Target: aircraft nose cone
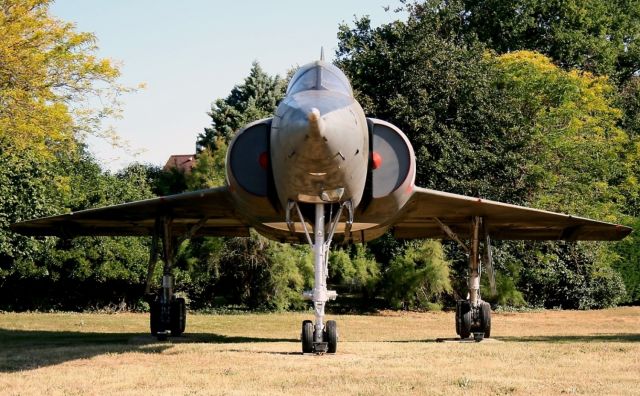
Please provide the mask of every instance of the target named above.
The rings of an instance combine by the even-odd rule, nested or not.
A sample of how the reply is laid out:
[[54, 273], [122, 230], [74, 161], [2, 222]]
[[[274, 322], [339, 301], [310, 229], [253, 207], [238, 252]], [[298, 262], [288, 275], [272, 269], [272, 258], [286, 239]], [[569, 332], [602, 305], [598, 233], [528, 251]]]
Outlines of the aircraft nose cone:
[[324, 124], [320, 114], [320, 111], [316, 108], [312, 108], [307, 115], [307, 119], [309, 123], [309, 131], [311, 136], [315, 138], [319, 138], [323, 136], [322, 135]]
[[317, 122], [320, 118], [320, 111], [316, 108], [312, 108], [309, 112], [307, 117], [310, 123], [312, 123]]

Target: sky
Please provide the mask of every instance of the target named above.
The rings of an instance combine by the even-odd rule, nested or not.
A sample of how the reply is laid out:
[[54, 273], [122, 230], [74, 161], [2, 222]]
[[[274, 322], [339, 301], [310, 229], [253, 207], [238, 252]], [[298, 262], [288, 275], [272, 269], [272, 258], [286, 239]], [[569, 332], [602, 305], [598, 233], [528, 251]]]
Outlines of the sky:
[[88, 139], [88, 146], [104, 169], [115, 171], [134, 161], [162, 166], [171, 154], [194, 154], [196, 137], [211, 122], [207, 113], [216, 99], [226, 97], [234, 86], [242, 82], [247, 75], [254, 60], [258, 61], [267, 73], [283, 75], [293, 66], [307, 63], [319, 58], [320, 48], [324, 47], [326, 60], [332, 60], [338, 45], [337, 36], [338, 26], [342, 23], [353, 25], [354, 18], [369, 15], [374, 27], [398, 19], [403, 15], [384, 11], [385, 6], [397, 7], [399, 0], [329, 0], [315, 1], [273, 0], [269, 1], [165, 0], [57, 0], [50, 8], [51, 14], [63, 20], [75, 23], [78, 31], [91, 32], [97, 36], [100, 57], [109, 58], [121, 64], [121, 83], [130, 86], [145, 84], [146, 88], [122, 98], [124, 112], [121, 119], [107, 121], [129, 145], [129, 150], [118, 149], [99, 139]]

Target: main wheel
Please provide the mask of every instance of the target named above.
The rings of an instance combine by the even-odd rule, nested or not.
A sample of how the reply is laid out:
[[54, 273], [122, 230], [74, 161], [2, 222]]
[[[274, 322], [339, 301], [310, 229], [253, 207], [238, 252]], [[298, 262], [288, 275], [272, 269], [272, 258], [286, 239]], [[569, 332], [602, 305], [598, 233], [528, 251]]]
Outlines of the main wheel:
[[456, 330], [458, 335], [463, 339], [468, 338], [471, 334], [471, 327], [472, 317], [471, 307], [470, 302], [463, 300], [457, 302], [456, 317]]
[[180, 336], [184, 331], [186, 327], [186, 304], [184, 298], [176, 298], [171, 304], [170, 318], [171, 322], [170, 324], [171, 336]]
[[313, 322], [309, 320], [302, 321], [302, 332], [301, 336], [302, 344], [302, 353], [313, 353], [313, 342], [314, 336], [313, 338], [314, 329]]
[[150, 304], [150, 332], [152, 336], [157, 336], [159, 330], [160, 324], [160, 305], [158, 301], [152, 301]]
[[480, 306], [480, 311], [481, 327], [484, 333], [484, 338], [489, 338], [491, 330], [491, 305], [487, 302], [483, 302]]
[[337, 335], [337, 323], [333, 320], [328, 320], [325, 325], [325, 340], [328, 344], [328, 348], [327, 353], [336, 353], [337, 347], [338, 336]]

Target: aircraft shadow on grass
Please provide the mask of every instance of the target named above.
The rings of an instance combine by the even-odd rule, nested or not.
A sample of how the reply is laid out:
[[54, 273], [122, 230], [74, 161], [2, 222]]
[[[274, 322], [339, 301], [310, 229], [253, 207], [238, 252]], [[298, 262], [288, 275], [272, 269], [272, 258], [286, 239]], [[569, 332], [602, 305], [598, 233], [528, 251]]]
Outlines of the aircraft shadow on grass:
[[[503, 342], [525, 342], [529, 343], [533, 342], [556, 343], [587, 343], [610, 342], [620, 342], [625, 343], [636, 342], [640, 342], [640, 334], [626, 333], [610, 333], [608, 334], [574, 335], [557, 335], [535, 336], [496, 336], [491, 339]], [[404, 340], [391, 340], [383, 342], [396, 343], [435, 343], [438, 339], [419, 339], [413, 340], [408, 339]], [[443, 338], [444, 341], [460, 341], [460, 338]], [[471, 339], [464, 341], [471, 341]]]
[[640, 342], [640, 334], [624, 333], [609, 333], [605, 334], [575, 335], [559, 335], [537, 336], [510, 336], [496, 337], [496, 339], [507, 342], [536, 342], [559, 343], [583, 343], [606, 342], [621, 342], [625, 343], [634, 342]]
[[248, 337], [240, 336], [228, 336], [211, 333], [188, 333], [181, 337], [172, 339], [165, 343], [160, 343], [152, 336], [139, 333], [97, 333], [62, 331], [41, 331], [0, 329], [0, 371], [5, 373], [36, 369], [42, 367], [51, 366], [74, 360], [85, 359], [105, 354], [122, 354], [132, 352], [154, 354], [159, 354], [176, 344], [185, 343], [202, 343], [221, 344], [244, 343], [284, 342], [299, 342], [298, 339]]
[[[158, 354], [170, 348], [175, 344], [190, 343], [230, 344], [241, 343], [296, 342], [300, 340], [293, 338], [269, 338], [238, 336], [229, 336], [212, 333], [188, 333], [181, 337], [172, 339], [164, 344], [149, 335], [138, 333], [97, 333], [62, 331], [41, 331], [0, 329], [0, 372], [7, 373], [34, 369], [60, 364], [65, 362], [107, 354], [122, 354], [131, 352], [153, 354]], [[526, 336], [507, 336], [495, 337], [498, 341], [510, 342], [584, 343], [603, 342], [640, 342], [640, 334], [621, 333], [617, 334]], [[435, 342], [434, 338], [421, 340], [399, 340], [386, 342]], [[290, 355], [300, 353], [252, 351], [258, 353]]]

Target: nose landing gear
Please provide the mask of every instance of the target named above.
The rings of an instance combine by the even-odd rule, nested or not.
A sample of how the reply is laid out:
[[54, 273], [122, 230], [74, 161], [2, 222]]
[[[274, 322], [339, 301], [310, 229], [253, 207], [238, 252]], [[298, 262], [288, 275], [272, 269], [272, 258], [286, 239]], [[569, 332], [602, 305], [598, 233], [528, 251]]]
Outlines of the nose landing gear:
[[[331, 242], [344, 207], [348, 210], [348, 218], [346, 226], [349, 227], [353, 217], [352, 203], [348, 201], [341, 205], [334, 218], [329, 213], [329, 221], [325, 222], [325, 204], [319, 203], [315, 205], [315, 219], [312, 239], [297, 203], [291, 201], [288, 207], [288, 212], [295, 208], [305, 231], [306, 237], [314, 252], [314, 289], [303, 293], [304, 298], [313, 301], [315, 316], [315, 324], [309, 320], [303, 321], [301, 337], [303, 353], [336, 353], [338, 339], [337, 326], [336, 322], [332, 320], [324, 322], [326, 301], [337, 299], [337, 292], [327, 289], [326, 281], [328, 276], [328, 255]], [[291, 229], [294, 229], [290, 214], [286, 215]], [[328, 226], [328, 231], [324, 228]]]

